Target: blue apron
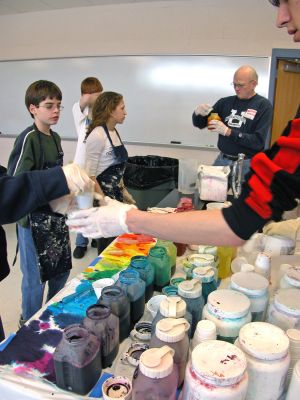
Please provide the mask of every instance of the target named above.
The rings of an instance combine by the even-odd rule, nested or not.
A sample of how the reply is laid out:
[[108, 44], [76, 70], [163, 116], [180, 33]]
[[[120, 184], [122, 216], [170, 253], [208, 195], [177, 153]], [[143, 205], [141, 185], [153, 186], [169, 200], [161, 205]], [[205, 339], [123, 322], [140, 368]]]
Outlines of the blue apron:
[[102, 125], [104, 130], [113, 150], [115, 158], [115, 163], [106, 169], [96, 177], [97, 181], [99, 184], [105, 195], [122, 202], [123, 200], [123, 195], [121, 190], [119, 186], [121, 180], [124, 174], [125, 168], [125, 164], [128, 158], [128, 153], [116, 129], [115, 130], [120, 141], [122, 145], [114, 146], [107, 127], [106, 125]]

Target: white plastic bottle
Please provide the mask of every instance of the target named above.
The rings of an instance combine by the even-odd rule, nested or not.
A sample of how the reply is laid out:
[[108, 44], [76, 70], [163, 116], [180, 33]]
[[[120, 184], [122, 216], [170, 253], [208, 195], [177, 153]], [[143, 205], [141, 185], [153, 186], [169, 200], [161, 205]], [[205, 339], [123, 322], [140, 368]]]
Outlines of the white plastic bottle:
[[184, 384], [180, 399], [183, 400], [242, 400], [246, 398], [248, 379], [246, 368], [246, 358], [242, 351], [232, 344], [222, 341], [212, 340], [208, 340], [196, 346], [192, 353], [191, 359], [187, 365]]
[[246, 400], [276, 400], [280, 398], [285, 388], [285, 381], [287, 374], [290, 361], [290, 357], [288, 352], [289, 346], [289, 339], [283, 330], [275, 326], [265, 322], [253, 322], [246, 325], [240, 330], [239, 337], [235, 344], [244, 351], [247, 359], [247, 370], [249, 378], [248, 390]]

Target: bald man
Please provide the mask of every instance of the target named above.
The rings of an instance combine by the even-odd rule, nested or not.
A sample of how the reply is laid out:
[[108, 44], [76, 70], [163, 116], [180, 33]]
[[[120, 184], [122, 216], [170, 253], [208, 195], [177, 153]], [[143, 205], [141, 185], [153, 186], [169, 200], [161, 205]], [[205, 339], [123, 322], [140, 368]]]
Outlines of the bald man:
[[244, 153], [245, 157], [243, 165], [242, 178], [249, 171], [250, 159], [256, 154], [264, 149], [268, 133], [272, 119], [272, 105], [267, 99], [255, 92], [255, 89], [258, 83], [258, 76], [256, 70], [252, 67], [248, 65], [243, 65], [235, 71], [232, 84], [236, 93], [235, 95], [219, 99], [213, 106], [204, 103], [197, 106], [192, 117], [193, 125], [201, 129], [207, 127], [208, 121], [208, 117], [211, 112], [218, 113], [222, 121], [213, 120], [209, 124], [209, 130], [218, 134], [218, 147], [220, 152], [213, 165], [220, 166], [231, 166], [237, 159], [239, 153]]

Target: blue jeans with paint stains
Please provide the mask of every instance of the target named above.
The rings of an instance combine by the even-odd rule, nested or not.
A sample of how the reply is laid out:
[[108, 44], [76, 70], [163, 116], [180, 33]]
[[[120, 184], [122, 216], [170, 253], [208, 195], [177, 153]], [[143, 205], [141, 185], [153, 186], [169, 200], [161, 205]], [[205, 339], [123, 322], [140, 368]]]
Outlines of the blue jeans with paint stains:
[[[43, 303], [43, 299], [45, 284], [40, 282], [40, 276], [38, 267], [36, 250], [34, 244], [30, 228], [25, 228], [19, 225], [18, 226], [18, 237], [20, 256], [20, 266], [22, 273], [22, 282], [21, 286], [22, 298], [22, 319], [27, 320], [33, 316], [41, 307]], [[47, 301], [48, 301], [63, 288], [69, 276], [70, 272], [68, 271], [51, 278], [48, 282], [48, 288]]]

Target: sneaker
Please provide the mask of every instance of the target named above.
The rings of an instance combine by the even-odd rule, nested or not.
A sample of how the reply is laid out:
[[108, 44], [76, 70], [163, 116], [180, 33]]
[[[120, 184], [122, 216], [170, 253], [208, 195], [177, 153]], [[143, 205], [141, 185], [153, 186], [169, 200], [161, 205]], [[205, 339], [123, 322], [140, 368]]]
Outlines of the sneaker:
[[18, 327], [19, 329], [23, 327], [22, 326], [27, 322], [24, 318], [23, 320], [23, 316], [21, 314], [20, 316], [18, 324]]
[[91, 243], [91, 247], [93, 248], [97, 248], [97, 240], [96, 239], [92, 239]]
[[87, 250], [87, 247], [76, 246], [75, 250], [74, 248], [73, 256], [74, 258], [79, 259], [83, 258]]

